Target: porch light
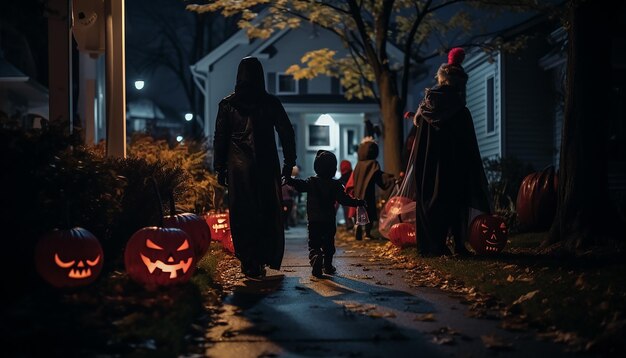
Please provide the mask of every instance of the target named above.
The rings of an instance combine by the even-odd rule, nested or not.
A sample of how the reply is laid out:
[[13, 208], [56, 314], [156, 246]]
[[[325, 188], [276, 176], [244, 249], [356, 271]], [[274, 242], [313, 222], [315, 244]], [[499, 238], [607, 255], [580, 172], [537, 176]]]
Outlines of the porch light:
[[193, 114], [191, 113], [186, 113], [185, 116], [184, 115], [186, 121], [191, 121], [193, 118]]
[[144, 88], [145, 82], [142, 80], [136, 80], [134, 83], [135, 88], [138, 90], [140, 90]]
[[325, 126], [331, 125], [335, 123], [334, 119], [329, 115], [327, 114], [323, 114], [318, 117], [319, 118], [315, 121], [315, 125], [327, 125]]

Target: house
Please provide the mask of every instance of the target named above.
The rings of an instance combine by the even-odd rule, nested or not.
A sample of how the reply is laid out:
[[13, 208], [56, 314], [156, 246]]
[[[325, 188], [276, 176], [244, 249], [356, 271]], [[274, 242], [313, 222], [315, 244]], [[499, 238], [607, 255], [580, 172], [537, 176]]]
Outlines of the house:
[[[249, 39], [242, 29], [213, 51], [190, 67], [195, 81], [204, 96], [204, 134], [212, 144], [219, 100], [233, 92], [238, 64], [243, 57], [250, 56], [257, 57], [263, 65], [266, 77], [266, 88], [268, 92], [277, 95], [282, 102], [296, 132], [298, 164], [301, 168], [301, 175], [305, 177], [313, 174], [313, 162], [317, 149], [331, 150], [339, 160], [350, 160], [354, 166], [357, 160], [356, 149], [364, 134], [364, 121], [369, 119], [375, 124], [380, 123], [380, 114], [378, 104], [372, 100], [345, 100], [338, 79], [322, 76], [309, 80], [296, 80], [290, 75], [285, 74], [285, 70], [292, 64], [299, 64], [301, 56], [308, 51], [323, 48], [337, 50], [337, 56], [343, 56], [345, 49], [338, 38], [326, 30], [315, 27], [310, 24], [304, 24], [299, 28], [277, 31], [267, 39]], [[401, 58], [401, 51], [392, 47], [389, 51], [392, 57]], [[379, 157], [382, 166], [382, 153]]]
[[467, 85], [467, 105], [473, 116], [475, 129], [480, 150], [482, 157], [514, 157], [531, 164], [536, 169], [558, 164], [563, 111], [563, 101], [562, 84], [565, 65], [564, 53], [561, 48], [565, 35], [561, 28], [551, 33], [553, 25], [536, 19], [516, 27], [513, 36], [522, 33], [531, 35], [524, 49], [514, 53], [501, 52], [489, 53], [479, 50], [470, 51], [464, 64], [465, 69], [469, 77]]

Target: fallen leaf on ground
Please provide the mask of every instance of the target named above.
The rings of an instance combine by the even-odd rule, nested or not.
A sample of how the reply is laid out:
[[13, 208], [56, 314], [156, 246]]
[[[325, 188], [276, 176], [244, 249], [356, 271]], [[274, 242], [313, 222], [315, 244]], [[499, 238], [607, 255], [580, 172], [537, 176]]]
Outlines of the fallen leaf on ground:
[[433, 336], [432, 342], [439, 345], [450, 345], [454, 344], [454, 338], [449, 336], [437, 337], [436, 335], [434, 338]]
[[433, 313], [425, 313], [427, 314], [422, 314], [415, 317], [414, 320], [415, 321], [431, 322], [436, 321], [435, 317]]
[[513, 282], [515, 279], [512, 275], [508, 275], [507, 279], [505, 279], [509, 282]]
[[482, 335], [481, 338], [482, 341], [484, 346], [489, 349], [500, 350], [507, 350], [512, 349], [512, 344], [506, 341], [500, 337], [493, 335]]
[[528, 300], [532, 299], [539, 291], [540, 290], [533, 290], [535, 291], [531, 291], [521, 296], [511, 304], [516, 305]]

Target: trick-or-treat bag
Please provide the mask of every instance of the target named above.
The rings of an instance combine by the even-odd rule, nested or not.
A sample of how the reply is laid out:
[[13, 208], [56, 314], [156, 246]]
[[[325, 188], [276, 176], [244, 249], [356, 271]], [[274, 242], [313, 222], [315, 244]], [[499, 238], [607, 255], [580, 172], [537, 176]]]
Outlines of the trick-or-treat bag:
[[362, 206], [358, 206], [356, 210], [356, 225], [365, 225], [369, 223], [370, 223], [366, 208]]
[[381, 211], [379, 219], [379, 231], [384, 237], [389, 238], [389, 233], [390, 229], [394, 224], [402, 222], [415, 223], [416, 219], [416, 204], [414, 199], [416, 192], [416, 186], [414, 165], [415, 153], [414, 142], [402, 182], [394, 187], [385, 205]]

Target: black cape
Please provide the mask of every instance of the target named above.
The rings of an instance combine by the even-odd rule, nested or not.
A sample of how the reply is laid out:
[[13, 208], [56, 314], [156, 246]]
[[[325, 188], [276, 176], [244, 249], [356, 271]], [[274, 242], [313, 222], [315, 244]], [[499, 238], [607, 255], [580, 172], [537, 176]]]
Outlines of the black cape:
[[467, 236], [469, 209], [472, 208], [487, 213], [491, 212], [489, 201], [487, 182], [484, 172], [471, 115], [459, 91], [450, 86], [437, 86], [427, 90], [424, 99], [418, 108], [414, 166], [416, 181], [416, 222], [419, 233], [419, 248], [421, 253], [439, 255], [446, 252], [445, 240], [450, 229], [458, 244], [464, 242]]
[[265, 91], [263, 70], [259, 61], [255, 58], [244, 58], [239, 65], [235, 92], [222, 100], [219, 104], [214, 141], [214, 169], [218, 172], [228, 172], [228, 199], [231, 229], [236, 257], [245, 265], [267, 265], [274, 270], [280, 268], [284, 251], [284, 237], [281, 198], [279, 158], [275, 141], [275, 130], [277, 131], [282, 144], [285, 165], [295, 166], [296, 155], [294, 130], [282, 105], [278, 99]]

